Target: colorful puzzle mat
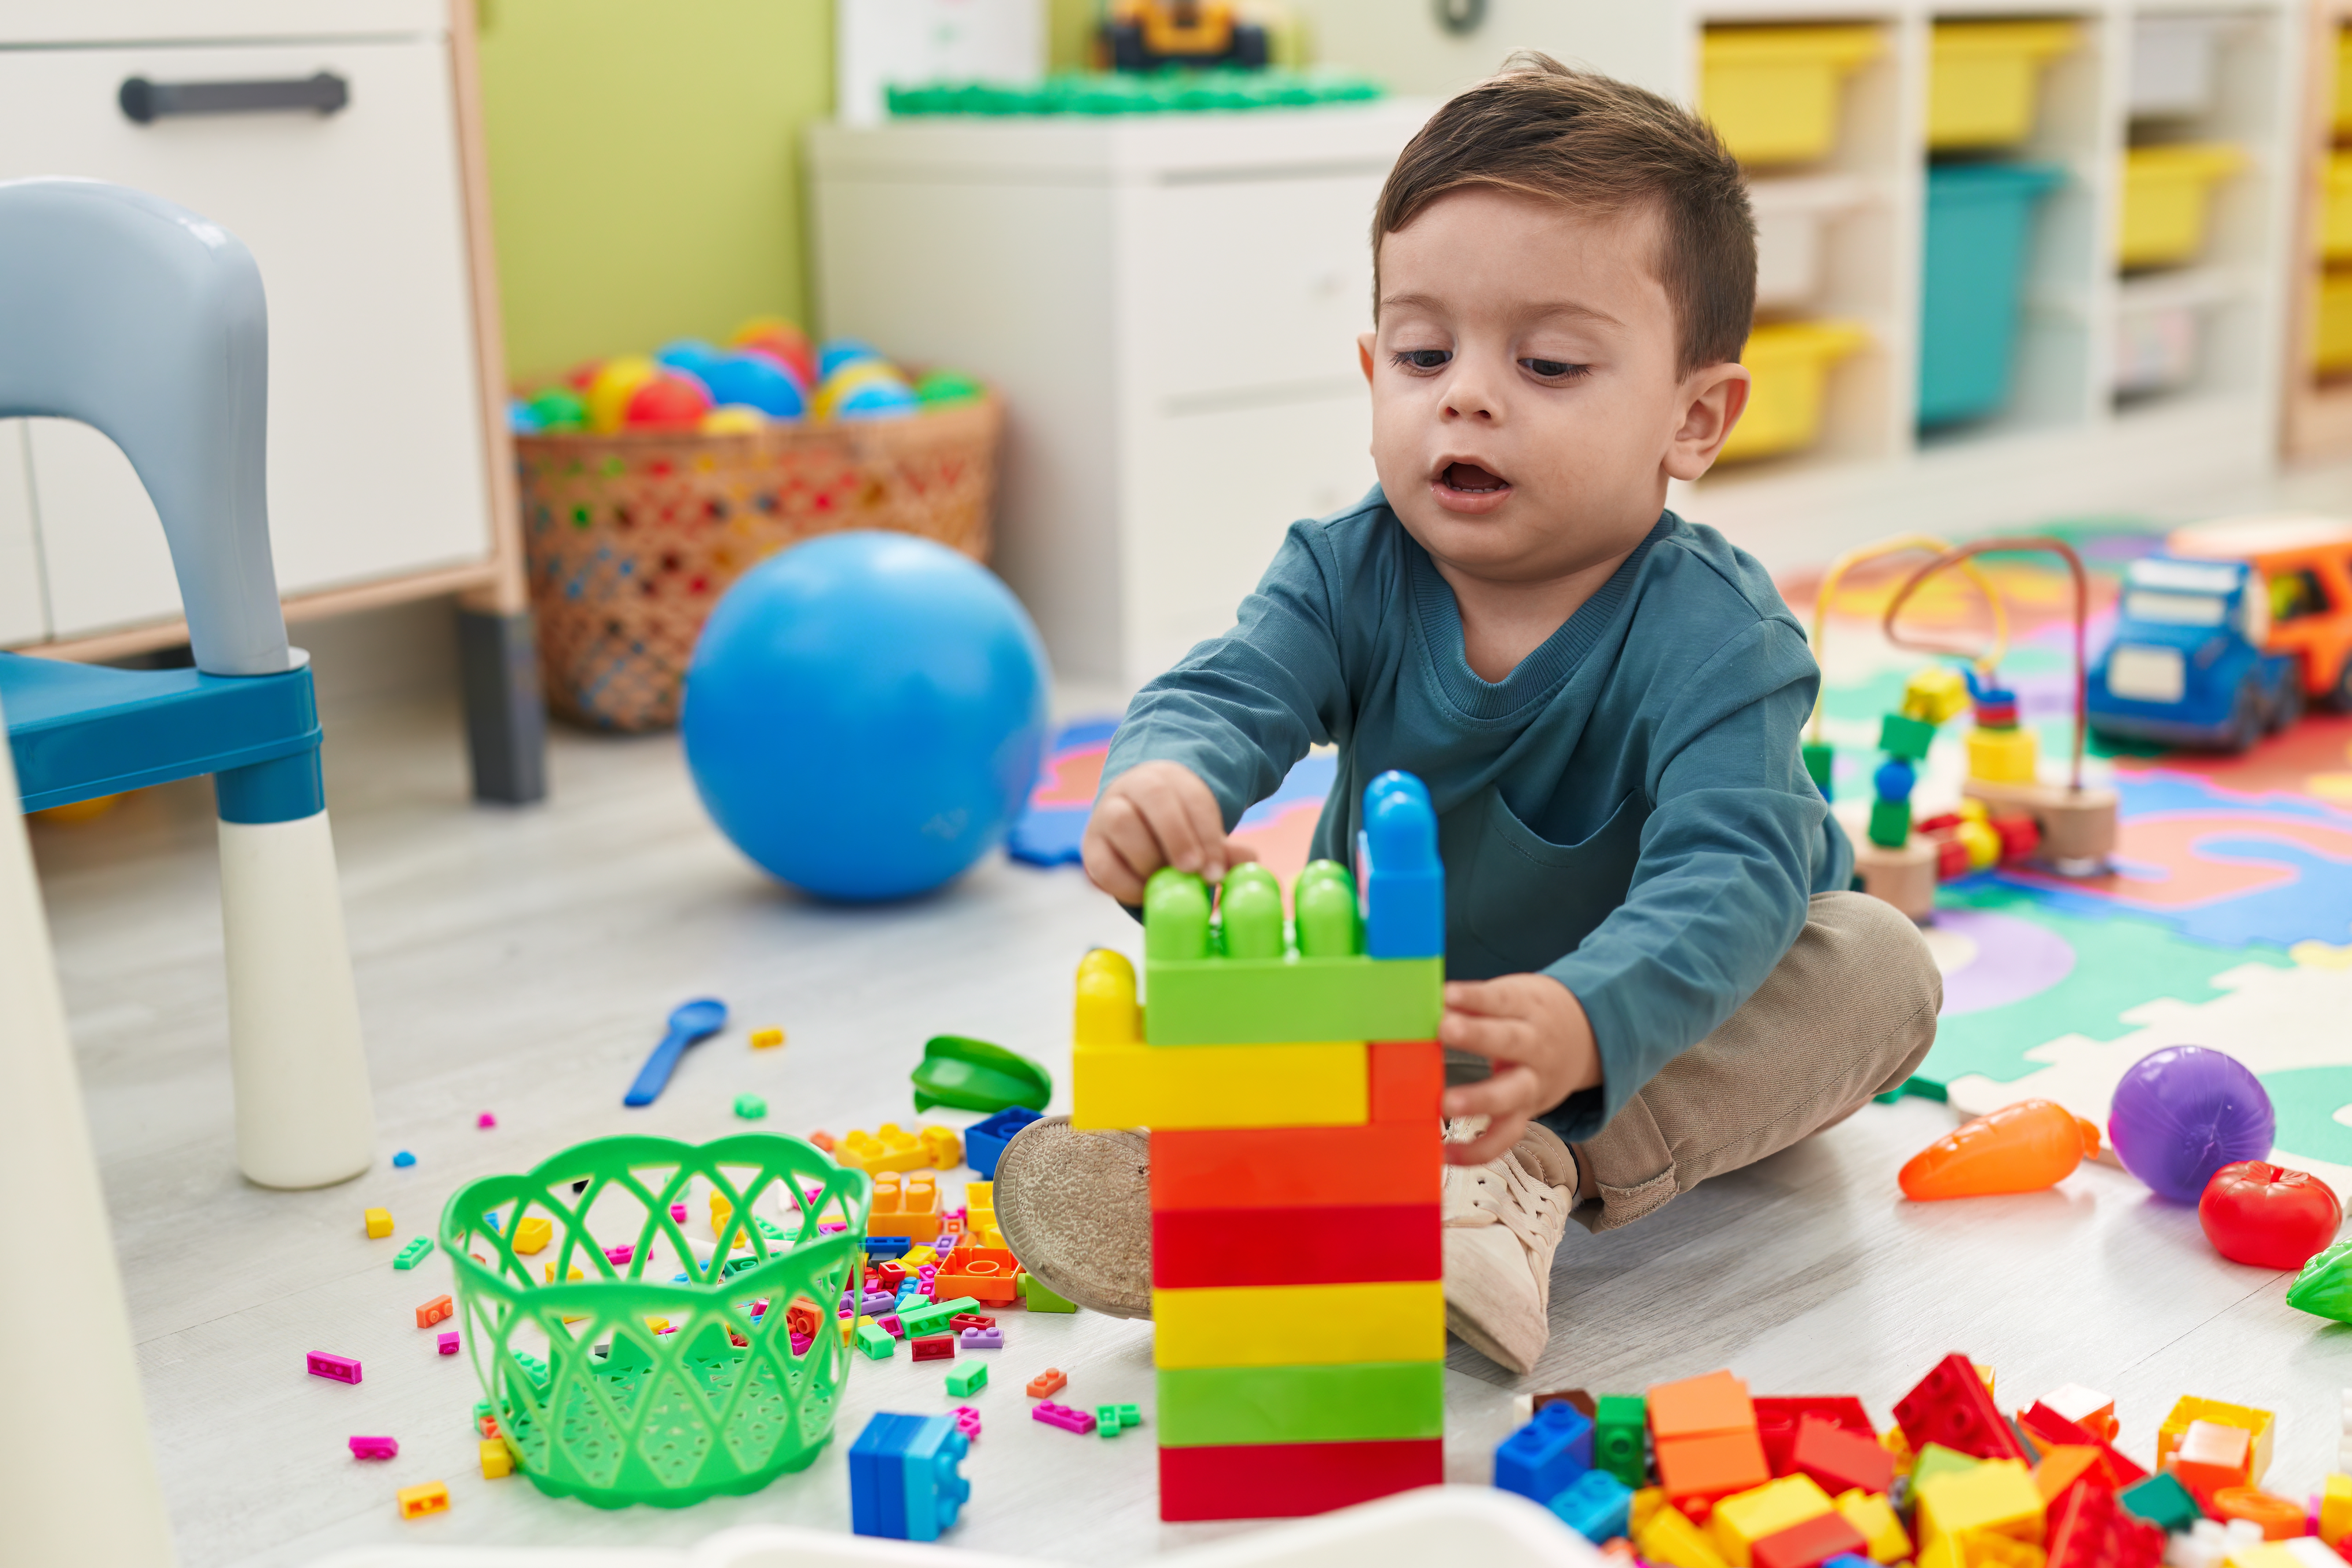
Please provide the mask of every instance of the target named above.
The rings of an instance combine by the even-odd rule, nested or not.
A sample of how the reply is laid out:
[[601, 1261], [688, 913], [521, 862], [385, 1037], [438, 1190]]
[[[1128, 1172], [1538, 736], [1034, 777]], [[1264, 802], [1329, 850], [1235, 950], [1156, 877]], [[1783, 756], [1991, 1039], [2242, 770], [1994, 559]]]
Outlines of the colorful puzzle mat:
[[[2199, 1044], [2237, 1056], [2264, 1081], [2278, 1114], [2277, 1155], [2352, 1194], [2352, 1033], [2339, 1024], [2352, 1005], [2352, 717], [2320, 712], [2240, 757], [2090, 743], [2085, 781], [2112, 784], [2120, 795], [2119, 849], [2110, 874], [2079, 881], [2026, 870], [1985, 872], [1944, 886], [1928, 937], [1948, 985], [1938, 1039], [1921, 1076], [1948, 1087], [1955, 1110], [1975, 1115], [2026, 1097], [2048, 1097], [2103, 1123], [2114, 1085], [2129, 1064], [2163, 1045]], [[1839, 589], [1822, 643], [1825, 737], [1839, 748], [1833, 781], [1841, 816], [1855, 831], [1868, 799], [1879, 717], [1897, 704], [1905, 679], [1931, 657], [1894, 649], [1879, 624], [1890, 594], [1921, 558], [1859, 571]], [[1988, 570], [2011, 616], [2012, 647], [2000, 669], [2039, 741], [2044, 778], [2063, 778], [2074, 739], [2072, 584], [2056, 557], [1992, 556]], [[2094, 658], [2112, 634], [2116, 585], [2124, 563], [2161, 545], [2159, 535], [2128, 522], [2086, 522], [2050, 529], [2075, 544], [2095, 575], [2087, 644]], [[1903, 616], [1907, 632], [1966, 654], [1983, 648], [1989, 625], [1979, 595], [1955, 574], [1925, 589]], [[1915, 805], [1925, 815], [1955, 803], [1964, 774], [1965, 719], [1945, 726], [1924, 769]], [[1818, 576], [1782, 583], [1793, 608], [1809, 618]]]

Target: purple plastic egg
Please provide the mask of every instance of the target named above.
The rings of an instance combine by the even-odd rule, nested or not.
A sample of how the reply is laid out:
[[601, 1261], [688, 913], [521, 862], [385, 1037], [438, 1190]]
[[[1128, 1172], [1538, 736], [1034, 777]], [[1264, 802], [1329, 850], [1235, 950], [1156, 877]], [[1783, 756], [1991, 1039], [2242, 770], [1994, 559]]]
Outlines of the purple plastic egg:
[[2128, 1170], [2163, 1197], [2183, 1204], [2196, 1204], [2213, 1173], [2227, 1163], [2267, 1157], [2273, 1144], [2276, 1117], [2269, 1097], [2252, 1070], [2226, 1053], [2195, 1046], [2162, 1047], [2142, 1058], [2124, 1073], [2111, 1101], [2107, 1132], [2117, 1156]]

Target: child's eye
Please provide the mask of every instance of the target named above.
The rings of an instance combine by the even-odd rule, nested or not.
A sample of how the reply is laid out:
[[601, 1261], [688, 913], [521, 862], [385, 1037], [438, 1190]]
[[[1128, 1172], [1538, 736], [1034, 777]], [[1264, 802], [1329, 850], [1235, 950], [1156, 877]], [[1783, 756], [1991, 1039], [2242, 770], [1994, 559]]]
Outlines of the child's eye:
[[1444, 366], [1452, 358], [1452, 351], [1438, 349], [1398, 351], [1391, 355], [1392, 364], [1422, 371], [1433, 371]]
[[1538, 378], [1549, 380], [1569, 380], [1588, 373], [1589, 367], [1582, 364], [1548, 359], [1530, 358], [1519, 360], [1519, 363]]

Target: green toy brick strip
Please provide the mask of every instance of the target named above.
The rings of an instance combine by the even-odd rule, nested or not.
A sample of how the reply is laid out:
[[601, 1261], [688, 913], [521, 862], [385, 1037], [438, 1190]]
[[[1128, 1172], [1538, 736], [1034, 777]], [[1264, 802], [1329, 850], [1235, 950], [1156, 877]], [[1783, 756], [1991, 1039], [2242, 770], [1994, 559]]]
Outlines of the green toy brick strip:
[[1171, 1447], [1432, 1438], [1444, 1435], [1444, 1363], [1432, 1361], [1292, 1366], [1171, 1369], [1157, 1373], [1159, 1442]]
[[1434, 1039], [1443, 1008], [1444, 960], [1433, 958], [1380, 960], [1367, 958], [1251, 960], [1216, 958], [1190, 962], [1146, 962], [1145, 1039], [1151, 1045], [1240, 1044]]

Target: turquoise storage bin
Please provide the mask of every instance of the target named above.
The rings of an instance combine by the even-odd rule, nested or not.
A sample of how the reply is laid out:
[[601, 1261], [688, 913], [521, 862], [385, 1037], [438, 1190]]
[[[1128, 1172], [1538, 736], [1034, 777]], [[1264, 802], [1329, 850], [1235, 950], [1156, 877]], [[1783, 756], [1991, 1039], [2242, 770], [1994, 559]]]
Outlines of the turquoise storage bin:
[[1999, 410], [2010, 395], [2021, 322], [2023, 279], [2034, 216], [2040, 201], [2065, 177], [2055, 166], [2026, 163], [1971, 163], [1934, 166], [1927, 171], [1917, 418], [1924, 427], [1979, 417]]

